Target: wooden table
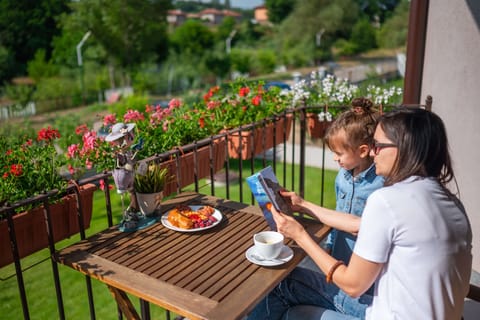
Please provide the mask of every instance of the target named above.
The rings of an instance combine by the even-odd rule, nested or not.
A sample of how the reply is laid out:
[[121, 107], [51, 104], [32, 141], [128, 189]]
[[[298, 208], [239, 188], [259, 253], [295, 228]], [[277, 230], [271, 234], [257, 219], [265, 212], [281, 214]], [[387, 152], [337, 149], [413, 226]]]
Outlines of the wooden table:
[[[258, 207], [194, 193], [183, 193], [161, 205], [163, 213], [180, 204], [201, 205], [212, 205], [224, 214], [221, 223], [208, 230], [192, 233], [175, 232], [165, 227], [159, 222], [148, 228], [139, 231], [128, 233], [118, 231], [116, 226], [59, 251], [55, 259], [59, 262], [107, 284], [123, 313], [130, 319], [138, 319], [138, 315], [125, 293], [131, 294], [191, 319], [241, 319], [305, 257], [305, 253], [290, 240], [286, 242], [294, 251], [294, 257], [288, 263], [274, 267], [263, 267], [250, 263], [245, 256], [246, 250], [253, 245], [253, 233], [269, 229]], [[310, 233], [320, 240], [328, 233], [329, 228], [311, 219], [306, 225]]]

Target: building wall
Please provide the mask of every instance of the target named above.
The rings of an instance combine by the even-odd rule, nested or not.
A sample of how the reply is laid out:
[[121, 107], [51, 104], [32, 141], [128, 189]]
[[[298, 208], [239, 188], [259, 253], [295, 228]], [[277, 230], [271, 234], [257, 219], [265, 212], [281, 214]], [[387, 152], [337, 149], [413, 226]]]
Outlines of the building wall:
[[473, 269], [480, 273], [480, 118], [480, 0], [429, 0], [429, 7], [424, 65], [422, 84], [422, 102], [428, 94], [433, 96], [433, 111], [442, 117], [446, 125], [455, 172], [460, 192], [460, 197], [464, 204], [471, 222], [474, 236], [473, 247]]
[[257, 22], [262, 23], [268, 22], [268, 12], [266, 8], [267, 7], [262, 6], [257, 8], [254, 11], [254, 18]]

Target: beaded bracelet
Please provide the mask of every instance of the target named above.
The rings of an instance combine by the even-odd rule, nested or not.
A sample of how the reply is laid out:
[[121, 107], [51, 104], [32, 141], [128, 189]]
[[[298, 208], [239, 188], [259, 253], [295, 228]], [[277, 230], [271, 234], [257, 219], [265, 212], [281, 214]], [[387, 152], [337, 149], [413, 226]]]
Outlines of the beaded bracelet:
[[339, 260], [331, 267], [326, 277], [326, 281], [327, 283], [331, 283], [333, 279], [332, 278], [334, 273], [339, 266], [344, 265], [344, 262], [340, 260]]

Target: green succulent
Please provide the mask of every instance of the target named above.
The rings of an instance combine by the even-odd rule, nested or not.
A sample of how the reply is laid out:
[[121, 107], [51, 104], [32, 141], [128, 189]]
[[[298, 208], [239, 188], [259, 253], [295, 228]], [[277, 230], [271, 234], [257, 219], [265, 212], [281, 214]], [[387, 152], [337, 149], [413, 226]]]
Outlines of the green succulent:
[[156, 163], [149, 163], [144, 175], [143, 175], [137, 171], [134, 178], [134, 190], [139, 193], [154, 193], [163, 191], [165, 185], [168, 181], [170, 177], [169, 172], [167, 168], [162, 168], [160, 164]]

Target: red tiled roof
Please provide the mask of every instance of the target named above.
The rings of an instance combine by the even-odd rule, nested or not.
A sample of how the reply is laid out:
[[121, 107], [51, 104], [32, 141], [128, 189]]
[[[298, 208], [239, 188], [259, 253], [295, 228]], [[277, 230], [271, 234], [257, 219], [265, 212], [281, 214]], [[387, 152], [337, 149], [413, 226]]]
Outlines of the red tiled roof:
[[229, 10], [223, 10], [223, 14], [226, 16], [238, 17], [242, 15], [241, 14], [235, 11]]
[[208, 8], [203, 10], [198, 14], [204, 15], [202, 14], [211, 14], [222, 15], [222, 11], [212, 8]]
[[187, 13], [182, 12], [184, 11], [178, 10], [168, 10], [168, 15], [183, 16], [187, 15], [185, 14]]

